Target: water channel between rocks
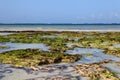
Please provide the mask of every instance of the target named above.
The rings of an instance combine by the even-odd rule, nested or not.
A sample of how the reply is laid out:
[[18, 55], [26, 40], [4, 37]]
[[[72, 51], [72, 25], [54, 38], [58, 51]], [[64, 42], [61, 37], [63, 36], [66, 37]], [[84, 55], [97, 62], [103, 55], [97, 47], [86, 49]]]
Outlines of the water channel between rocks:
[[78, 63], [83, 64], [88, 64], [92, 63], [101, 62], [105, 60], [108, 60], [112, 62], [120, 62], [120, 58], [117, 57], [113, 55], [108, 55], [103, 52], [103, 50], [95, 48], [74, 48], [74, 50], [67, 50], [66, 53], [69, 54], [73, 54], [71, 55], [75, 54], [79, 54], [82, 55], [82, 59], [76, 62], [74, 63], [76, 64], [80, 64]]

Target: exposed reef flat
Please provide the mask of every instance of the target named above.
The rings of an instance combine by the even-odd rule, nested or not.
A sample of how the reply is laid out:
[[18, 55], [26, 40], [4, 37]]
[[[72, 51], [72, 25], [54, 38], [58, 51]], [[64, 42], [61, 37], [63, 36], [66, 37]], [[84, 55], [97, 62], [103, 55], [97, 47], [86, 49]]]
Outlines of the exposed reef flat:
[[[91, 32], [83, 32], [59, 31], [5, 31], [8, 33], [12, 33], [13, 34], [1, 35], [0, 36], [0, 80], [30, 80], [82, 80], [120, 80], [120, 76], [119, 75], [120, 70], [119, 65], [120, 67], [120, 46], [119, 48], [120, 40], [120, 32], [114, 32], [116, 31], [108, 32], [110, 31], [104, 32], [105, 31]], [[19, 77], [15, 77], [18, 76], [19, 74]]]

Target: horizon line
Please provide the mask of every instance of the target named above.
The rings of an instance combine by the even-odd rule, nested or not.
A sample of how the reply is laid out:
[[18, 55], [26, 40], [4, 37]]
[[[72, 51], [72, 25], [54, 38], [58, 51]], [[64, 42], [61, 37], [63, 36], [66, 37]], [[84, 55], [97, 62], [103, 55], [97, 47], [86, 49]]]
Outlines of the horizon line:
[[120, 25], [120, 23], [0, 23], [0, 25]]

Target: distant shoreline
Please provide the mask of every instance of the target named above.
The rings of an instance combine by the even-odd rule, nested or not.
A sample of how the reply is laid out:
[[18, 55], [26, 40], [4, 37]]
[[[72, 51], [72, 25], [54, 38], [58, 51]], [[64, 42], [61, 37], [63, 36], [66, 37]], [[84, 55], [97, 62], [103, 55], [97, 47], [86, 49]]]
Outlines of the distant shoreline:
[[120, 25], [120, 23], [0, 23], [0, 25]]
[[120, 24], [112, 24], [114, 23], [108, 24], [34, 24], [30, 23], [32, 24], [6, 24], [0, 25], [0, 31], [65, 31], [80, 32], [120, 32]]

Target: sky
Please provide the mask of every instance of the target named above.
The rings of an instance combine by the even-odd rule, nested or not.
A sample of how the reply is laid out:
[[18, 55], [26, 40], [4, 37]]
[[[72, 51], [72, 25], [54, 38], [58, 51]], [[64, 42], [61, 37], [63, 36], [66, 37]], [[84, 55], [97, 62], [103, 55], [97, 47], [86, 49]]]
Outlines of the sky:
[[120, 23], [120, 0], [0, 0], [0, 23]]

